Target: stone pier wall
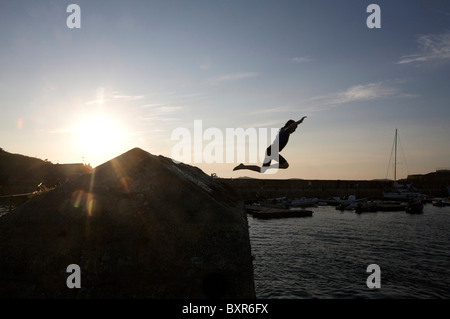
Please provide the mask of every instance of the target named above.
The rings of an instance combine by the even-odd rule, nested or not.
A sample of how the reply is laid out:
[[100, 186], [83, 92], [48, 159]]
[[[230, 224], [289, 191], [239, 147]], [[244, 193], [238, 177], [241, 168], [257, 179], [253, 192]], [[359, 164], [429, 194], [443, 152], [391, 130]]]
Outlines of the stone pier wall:
[[[383, 191], [393, 187], [393, 181], [388, 182], [376, 180], [301, 180], [294, 179], [288, 180], [243, 178], [241, 179], [222, 179], [227, 183], [237, 190], [244, 199], [287, 197], [315, 197], [323, 199], [336, 196], [341, 196], [356, 195], [358, 198], [367, 197], [375, 198], [383, 196]], [[421, 193], [434, 197], [444, 197], [449, 196], [447, 188], [450, 184], [450, 174], [445, 172], [437, 172], [424, 175], [410, 175], [407, 179], [399, 181], [399, 183], [406, 184], [411, 184], [418, 188]]]

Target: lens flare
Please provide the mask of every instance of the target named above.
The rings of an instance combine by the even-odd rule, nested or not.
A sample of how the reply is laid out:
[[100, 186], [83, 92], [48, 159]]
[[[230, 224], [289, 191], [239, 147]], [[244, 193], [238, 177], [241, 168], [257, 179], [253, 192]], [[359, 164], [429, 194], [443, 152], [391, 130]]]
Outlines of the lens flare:
[[100, 164], [104, 161], [115, 156], [122, 151], [122, 147], [125, 139], [125, 130], [119, 121], [110, 116], [103, 114], [97, 114], [97, 115], [86, 117], [79, 121], [79, 123], [76, 129], [78, 148], [83, 155], [85, 157], [91, 162], [97, 162], [94, 164]]

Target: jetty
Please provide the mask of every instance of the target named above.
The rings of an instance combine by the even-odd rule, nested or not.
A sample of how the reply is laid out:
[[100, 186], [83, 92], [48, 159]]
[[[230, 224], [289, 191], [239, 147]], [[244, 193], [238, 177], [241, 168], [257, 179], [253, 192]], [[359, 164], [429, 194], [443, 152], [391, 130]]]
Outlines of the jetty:
[[[95, 168], [92, 174], [85, 174], [51, 190], [43, 192], [0, 218], [0, 298], [54, 298], [63, 299], [80, 298], [193, 299], [218, 298], [233, 299], [255, 299], [252, 260], [247, 218], [243, 204], [234, 190], [217, 179], [213, 179], [198, 168], [181, 163], [176, 164], [168, 158], [151, 154], [139, 148], [135, 148]], [[68, 289], [67, 282], [70, 275], [67, 271], [68, 265], [78, 265], [81, 270], [82, 289]]]
[[274, 208], [255, 205], [246, 205], [246, 212], [255, 218], [262, 219], [272, 219], [287, 218], [308, 217], [312, 217], [314, 212], [310, 210], [298, 209], [300, 210], [292, 209]]
[[[325, 199], [335, 196], [342, 197], [350, 195], [354, 195], [358, 198], [382, 198], [385, 190], [392, 185], [392, 181], [386, 180], [326, 180], [304, 179], [265, 179], [242, 177], [244, 178], [220, 178], [239, 192], [244, 199], [260, 200], [266, 198], [276, 198], [280, 197], [299, 198], [303, 197]], [[410, 175], [405, 179], [398, 180], [398, 182], [405, 185], [409, 184], [413, 185], [423, 193], [431, 197], [446, 197], [450, 196], [450, 170], [439, 169], [434, 172], [423, 174]]]
[[36, 192], [32, 192], [28, 193], [18, 194], [4, 195], [0, 195], [0, 205], [7, 206], [8, 208], [7, 212], [10, 212], [16, 207], [24, 203], [30, 199], [35, 193]]

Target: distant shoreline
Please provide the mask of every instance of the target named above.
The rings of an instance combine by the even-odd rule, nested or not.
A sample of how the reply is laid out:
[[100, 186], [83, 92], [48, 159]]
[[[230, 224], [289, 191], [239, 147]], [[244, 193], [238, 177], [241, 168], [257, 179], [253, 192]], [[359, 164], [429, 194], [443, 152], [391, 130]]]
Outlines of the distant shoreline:
[[[355, 195], [358, 197], [365, 197], [378, 198], [383, 197], [383, 191], [393, 187], [393, 181], [385, 180], [322, 180], [288, 179], [281, 180], [273, 179], [239, 178], [232, 179], [230, 178], [220, 178], [225, 182], [229, 184], [238, 191], [245, 198], [252, 198], [256, 196], [261, 196], [267, 198], [271, 198], [284, 196], [289, 197], [307, 197], [328, 198], [334, 196], [342, 196]], [[418, 188], [421, 193], [433, 197], [448, 197], [448, 187], [450, 184], [450, 171], [444, 170], [421, 175], [411, 175], [406, 179], [398, 181], [401, 184], [411, 184]]]

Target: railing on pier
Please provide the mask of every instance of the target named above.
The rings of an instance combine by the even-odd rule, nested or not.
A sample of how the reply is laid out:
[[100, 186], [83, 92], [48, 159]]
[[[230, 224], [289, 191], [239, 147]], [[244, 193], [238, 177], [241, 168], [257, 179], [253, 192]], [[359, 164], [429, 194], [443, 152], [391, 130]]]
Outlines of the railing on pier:
[[4, 203], [8, 205], [9, 207], [7, 212], [11, 212], [13, 208], [17, 204], [21, 204], [25, 202], [29, 199], [31, 195], [36, 194], [33, 192], [29, 193], [18, 194], [4, 195], [0, 195], [0, 203]]

